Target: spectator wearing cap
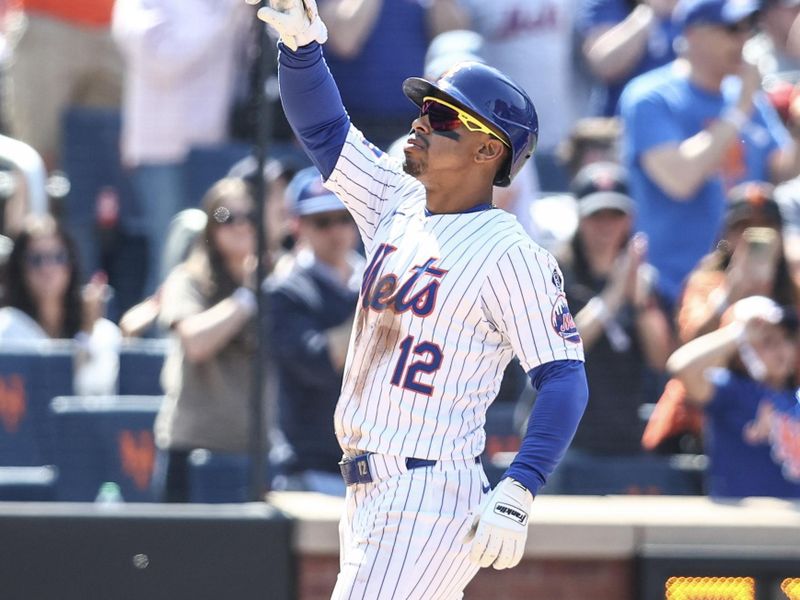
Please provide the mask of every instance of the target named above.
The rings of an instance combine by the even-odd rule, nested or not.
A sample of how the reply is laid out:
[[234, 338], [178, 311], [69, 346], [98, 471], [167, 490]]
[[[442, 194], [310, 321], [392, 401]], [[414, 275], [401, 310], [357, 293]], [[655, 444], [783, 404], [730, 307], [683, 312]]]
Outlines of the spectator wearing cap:
[[275, 489], [315, 491], [343, 496], [344, 488], [338, 466], [342, 452], [335, 438], [331, 424], [342, 381], [344, 365], [364, 264], [362, 257], [354, 250], [357, 240], [356, 227], [341, 201], [323, 186], [319, 172], [312, 167], [298, 172], [287, 189], [290, 206], [297, 219], [298, 249], [293, 267], [288, 273], [272, 276], [267, 285], [271, 299], [270, 337], [279, 378], [278, 423], [282, 438], [277, 451]]
[[[573, 441], [567, 462], [592, 460], [599, 471], [614, 472], [615, 487], [591, 490], [597, 493], [619, 493], [627, 488], [626, 474], [615, 467], [616, 458], [642, 456], [639, 440], [644, 426], [638, 415], [640, 406], [646, 402], [647, 378], [654, 372], [663, 371], [668, 356], [673, 349], [669, 321], [652, 294], [651, 267], [646, 263], [647, 243], [645, 236], [631, 234], [635, 205], [629, 195], [625, 170], [615, 163], [599, 162], [580, 170], [570, 186], [577, 199], [579, 225], [567, 251], [558, 259], [564, 273], [564, 287], [582, 337], [587, 358], [586, 369], [591, 401]], [[564, 483], [564, 477], [549, 488], [556, 493], [575, 493], [581, 491]], [[565, 466], [562, 475], [571, 467]]]
[[483, 55], [485, 42], [483, 36], [475, 31], [463, 29], [456, 29], [443, 32], [434, 37], [428, 46], [425, 56], [424, 77], [430, 80], [437, 80], [454, 65], [463, 61], [478, 61], [483, 62]]
[[624, 90], [621, 101], [621, 112], [624, 124], [623, 143], [624, 162], [630, 170], [632, 195], [637, 204], [637, 227], [649, 236], [652, 262], [659, 272], [659, 291], [669, 306], [677, 301], [686, 275], [713, 246], [720, 229], [725, 209], [725, 192], [736, 184], [746, 180], [782, 181], [800, 173], [800, 155], [797, 146], [760, 90], [760, 76], [756, 68], [742, 59], [742, 47], [752, 33], [758, 9], [756, 0], [680, 0], [674, 14], [682, 30], [682, 56], [672, 63], [634, 79]]
[[[587, 117], [577, 121], [566, 139], [562, 141], [557, 150], [558, 161], [572, 180], [583, 167], [596, 162], [611, 162], [620, 163], [619, 142], [621, 131], [621, 123], [617, 117]], [[572, 238], [577, 224], [577, 216], [572, 195], [563, 193], [537, 195], [526, 204], [517, 200], [513, 206], [519, 207], [514, 212], [521, 223], [534, 241], [554, 254], [558, 254]], [[495, 193], [495, 204], [503, 209], [503, 194]], [[521, 178], [519, 176], [506, 191], [511, 191]]]
[[773, 496], [783, 498], [800, 498], [800, 407], [796, 385], [797, 346], [797, 315], [793, 308], [782, 307], [771, 299], [757, 296], [740, 300], [731, 307], [725, 317], [727, 324], [682, 346], [669, 359], [668, 368], [685, 387], [691, 402], [703, 409], [705, 416], [705, 449], [710, 461], [706, 479], [707, 492], [713, 497], [736, 498], [750, 496]]
[[796, 285], [800, 286], [800, 178], [795, 178], [777, 186], [775, 190], [775, 196], [780, 208], [783, 219], [784, 249], [791, 273]]

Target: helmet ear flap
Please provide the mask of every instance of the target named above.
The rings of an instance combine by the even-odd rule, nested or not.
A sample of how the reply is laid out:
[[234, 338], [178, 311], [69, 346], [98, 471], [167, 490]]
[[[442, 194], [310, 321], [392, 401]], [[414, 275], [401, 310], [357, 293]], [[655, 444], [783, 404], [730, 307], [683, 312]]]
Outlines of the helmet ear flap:
[[499, 187], [506, 187], [510, 185], [511, 179], [509, 175], [511, 166], [511, 153], [509, 152], [498, 169], [493, 182], [493, 185]]

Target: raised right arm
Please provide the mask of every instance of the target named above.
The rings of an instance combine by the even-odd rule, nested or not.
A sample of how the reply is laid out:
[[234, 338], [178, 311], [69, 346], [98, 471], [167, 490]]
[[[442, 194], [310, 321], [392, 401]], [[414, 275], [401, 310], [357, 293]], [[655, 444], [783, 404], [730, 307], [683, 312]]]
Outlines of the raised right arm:
[[350, 126], [350, 121], [344, 107], [337, 87], [324, 60], [320, 43], [313, 42], [294, 51], [281, 42], [279, 46], [279, 84], [282, 103], [286, 117], [309, 157], [326, 179], [331, 175], [344, 145]]
[[279, 84], [282, 104], [289, 123], [309, 156], [323, 176], [325, 186], [341, 199], [355, 220], [366, 248], [370, 250], [378, 225], [395, 203], [419, 193], [419, 182], [404, 173], [400, 163], [369, 143], [351, 123], [343, 105], [338, 89], [324, 60], [321, 45], [327, 38], [327, 28], [317, 14], [315, 0], [284, 0], [281, 9], [262, 7], [258, 12], [258, 17], [271, 25], [282, 36], [279, 45]]

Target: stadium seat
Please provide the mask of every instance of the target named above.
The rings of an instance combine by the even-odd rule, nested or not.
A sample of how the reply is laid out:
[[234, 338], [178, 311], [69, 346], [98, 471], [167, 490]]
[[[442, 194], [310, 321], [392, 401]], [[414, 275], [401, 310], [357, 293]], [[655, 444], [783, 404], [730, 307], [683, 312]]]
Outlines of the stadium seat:
[[7, 343], [0, 351], [0, 466], [36, 466], [52, 464], [53, 455], [52, 442], [52, 425], [48, 408], [53, 397], [73, 393], [73, 346], [69, 343], [44, 342], [11, 348]]
[[52, 399], [51, 408], [54, 426], [55, 464], [59, 470], [58, 499], [64, 501], [94, 501], [103, 482], [113, 481], [118, 484], [125, 501], [140, 502], [152, 500], [151, 483], [155, 457], [153, 430], [154, 421], [162, 400], [162, 396], [99, 396], [95, 397], [63, 396]]
[[[248, 456], [243, 454], [221, 453], [201, 449], [192, 451], [189, 457], [190, 473], [189, 479], [190, 485], [190, 501], [197, 503], [237, 503], [250, 501], [249, 482], [250, 461]], [[270, 482], [269, 473], [265, 473], [265, 481]]]
[[118, 389], [118, 395], [159, 395], [164, 393], [160, 381], [160, 376], [170, 341], [163, 339], [132, 339], [124, 341], [120, 349], [120, 359]]
[[52, 466], [37, 466], [35, 467], [0, 467], [0, 501], [26, 502], [31, 501], [54, 501], [56, 497], [57, 469]]

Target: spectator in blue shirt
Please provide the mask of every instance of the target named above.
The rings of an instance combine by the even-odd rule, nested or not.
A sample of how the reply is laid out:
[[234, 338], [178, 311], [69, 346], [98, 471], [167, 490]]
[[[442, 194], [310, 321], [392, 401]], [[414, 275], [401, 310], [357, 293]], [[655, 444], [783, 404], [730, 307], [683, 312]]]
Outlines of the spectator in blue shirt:
[[742, 60], [742, 47], [753, 31], [758, 6], [754, 0], [681, 0], [674, 11], [682, 28], [684, 50], [682, 57], [672, 63], [636, 78], [623, 91], [620, 103], [624, 126], [623, 159], [630, 172], [632, 195], [637, 204], [637, 228], [649, 237], [652, 264], [659, 270], [658, 289], [668, 307], [674, 306], [686, 275], [713, 246], [720, 232], [724, 211], [726, 190], [745, 180], [783, 181], [800, 173], [800, 156], [797, 146], [760, 90], [760, 77], [756, 68]]

